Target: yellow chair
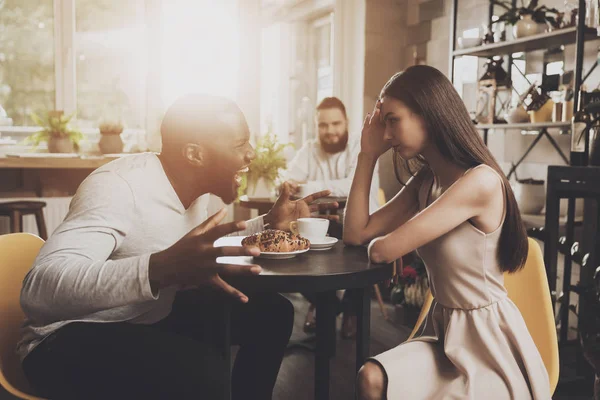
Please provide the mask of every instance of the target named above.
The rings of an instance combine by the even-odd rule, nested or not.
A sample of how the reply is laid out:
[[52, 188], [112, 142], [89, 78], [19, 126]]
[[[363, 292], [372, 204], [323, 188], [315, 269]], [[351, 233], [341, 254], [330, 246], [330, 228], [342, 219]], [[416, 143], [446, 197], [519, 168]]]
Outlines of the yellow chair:
[[21, 399], [30, 400], [45, 400], [30, 394], [34, 392], [29, 386], [22, 370], [20, 361], [15, 351], [16, 345], [20, 337], [20, 329], [24, 319], [24, 314], [20, 306], [20, 293], [23, 279], [31, 267], [44, 242], [40, 237], [26, 233], [15, 233], [13, 234], [0, 235], [0, 385], [13, 395]]
[[[513, 274], [504, 273], [505, 284], [509, 297], [516, 305], [520, 311], [526, 323], [528, 329], [540, 353], [549, 375], [551, 394], [556, 388], [559, 376], [559, 358], [557, 337], [551, 298], [541, 249], [535, 240], [529, 238], [529, 250], [524, 268]], [[427, 315], [434, 298], [428, 290], [426, 299], [422, 308], [417, 322], [409, 338], [413, 338], [421, 324]]]
[[379, 207], [383, 207], [386, 203], [386, 198], [384, 190], [381, 188], [379, 188], [378, 191], [378, 199]]

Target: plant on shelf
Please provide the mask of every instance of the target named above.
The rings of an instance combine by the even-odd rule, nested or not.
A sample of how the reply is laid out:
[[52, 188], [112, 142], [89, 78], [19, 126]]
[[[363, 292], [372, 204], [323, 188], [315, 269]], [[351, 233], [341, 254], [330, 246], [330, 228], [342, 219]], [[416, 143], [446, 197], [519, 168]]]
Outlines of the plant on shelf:
[[49, 153], [70, 153], [79, 149], [79, 142], [83, 138], [83, 134], [79, 131], [70, 127], [70, 122], [74, 115], [65, 116], [63, 111], [47, 111], [43, 118], [34, 113], [31, 113], [31, 118], [38, 126], [43, 129], [29, 136], [26, 140], [27, 143], [31, 143], [36, 147], [42, 142], [47, 142]]
[[283, 152], [285, 148], [293, 145], [278, 143], [276, 136], [269, 130], [257, 139], [255, 149], [256, 157], [249, 166], [248, 172], [242, 176], [242, 181], [238, 193], [240, 195], [246, 194], [250, 197], [257, 198], [268, 198], [272, 196], [277, 182], [280, 177], [281, 172], [286, 169], [287, 163]]
[[108, 154], [121, 153], [123, 150], [124, 144], [120, 135], [123, 131], [123, 126], [121, 122], [112, 122], [106, 121], [99, 124], [99, 129], [101, 136], [100, 140], [98, 144], [100, 151], [104, 154]]
[[533, 34], [540, 33], [540, 28], [545, 28], [549, 25], [554, 29], [560, 28], [560, 12], [555, 8], [550, 8], [544, 5], [539, 6], [539, 0], [530, 0], [526, 6], [523, 0], [520, 1], [521, 7], [513, 6], [511, 1], [503, 0], [492, 0], [492, 4], [497, 5], [507, 11], [494, 22], [498, 23], [503, 21], [513, 26], [513, 33], [516, 38], [528, 36]]
[[106, 121], [99, 124], [99, 130], [102, 135], [120, 135], [123, 131], [123, 127], [122, 123], [118, 122], [112, 122]]
[[415, 256], [411, 262], [403, 267], [402, 271], [398, 279], [398, 283], [392, 288], [390, 295], [391, 302], [394, 304], [398, 314], [402, 314], [401, 319], [404, 325], [411, 326], [415, 324], [422, 306], [424, 302], [428, 288], [428, 279], [424, 263], [419, 257]]

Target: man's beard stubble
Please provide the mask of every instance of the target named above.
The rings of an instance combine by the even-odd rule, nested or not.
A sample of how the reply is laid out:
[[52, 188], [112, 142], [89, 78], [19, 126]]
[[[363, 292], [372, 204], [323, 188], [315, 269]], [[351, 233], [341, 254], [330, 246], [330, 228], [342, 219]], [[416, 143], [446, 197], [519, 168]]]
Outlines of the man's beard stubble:
[[320, 143], [322, 147], [325, 152], [331, 154], [335, 154], [345, 150], [346, 147], [349, 139], [349, 135], [347, 130], [337, 143], [327, 143], [320, 139]]

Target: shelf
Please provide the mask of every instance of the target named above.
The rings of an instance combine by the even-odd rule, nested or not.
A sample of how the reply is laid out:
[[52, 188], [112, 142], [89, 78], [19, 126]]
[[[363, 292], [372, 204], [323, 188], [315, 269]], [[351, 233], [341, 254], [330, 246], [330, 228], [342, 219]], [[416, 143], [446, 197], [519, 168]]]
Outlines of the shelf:
[[[475, 47], [457, 50], [453, 54], [454, 57], [463, 56], [469, 56], [488, 57], [498, 55], [510, 54], [518, 52], [541, 50], [558, 46], [572, 44], [576, 42], [577, 27], [571, 27], [548, 32], [542, 33], [514, 40], [497, 43], [483, 45]], [[586, 28], [585, 39], [587, 41], [599, 39], [594, 29]]]
[[504, 129], [502, 130], [511, 129], [532, 130], [551, 129], [570, 129], [571, 125], [569, 122], [549, 122], [545, 123], [522, 123], [508, 124], [510, 123], [502, 124], [477, 124], [474, 126], [478, 129]]

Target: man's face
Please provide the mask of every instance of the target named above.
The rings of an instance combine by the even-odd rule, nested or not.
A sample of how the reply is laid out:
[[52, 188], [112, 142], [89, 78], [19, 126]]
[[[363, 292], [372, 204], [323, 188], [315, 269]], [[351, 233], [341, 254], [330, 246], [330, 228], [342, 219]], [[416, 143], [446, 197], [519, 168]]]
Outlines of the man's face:
[[219, 197], [227, 204], [232, 203], [237, 197], [237, 193], [241, 183], [241, 175], [246, 172], [249, 165], [257, 155], [250, 143], [250, 134], [249, 129], [245, 120], [230, 124], [231, 128], [217, 135], [215, 139], [206, 147], [210, 153], [207, 159], [210, 167], [206, 169], [210, 176], [198, 177], [201, 179], [210, 181], [212, 187], [211, 192]]
[[344, 150], [348, 141], [347, 120], [341, 110], [337, 108], [326, 109], [318, 110], [317, 116], [317, 120], [319, 139], [324, 150], [329, 153], [336, 153]]

